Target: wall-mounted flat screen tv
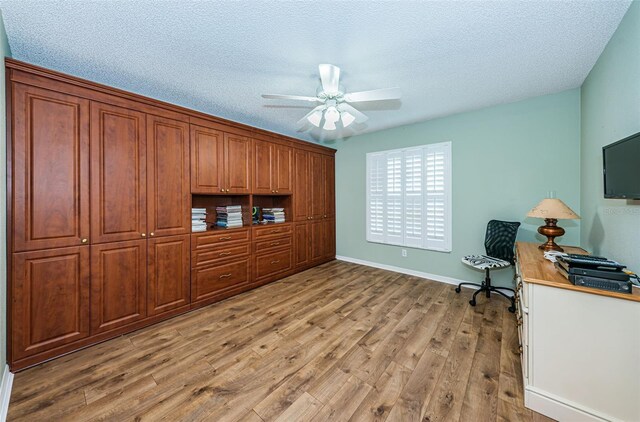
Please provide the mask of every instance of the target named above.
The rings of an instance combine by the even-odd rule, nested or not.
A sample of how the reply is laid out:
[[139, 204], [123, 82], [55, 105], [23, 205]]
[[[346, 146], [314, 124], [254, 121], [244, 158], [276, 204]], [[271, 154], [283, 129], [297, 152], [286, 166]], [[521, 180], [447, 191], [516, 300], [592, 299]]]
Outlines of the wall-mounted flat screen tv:
[[609, 198], [632, 199], [640, 199], [640, 132], [619, 141], [603, 147], [604, 198]]

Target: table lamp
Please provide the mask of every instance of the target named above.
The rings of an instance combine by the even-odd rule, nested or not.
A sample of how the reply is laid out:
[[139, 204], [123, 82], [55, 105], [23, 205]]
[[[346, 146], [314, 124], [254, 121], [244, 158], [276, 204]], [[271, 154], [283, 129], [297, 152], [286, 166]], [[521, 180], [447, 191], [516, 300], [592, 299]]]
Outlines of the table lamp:
[[560, 200], [556, 198], [545, 198], [527, 214], [527, 217], [542, 218], [545, 220], [545, 225], [539, 227], [537, 232], [547, 237], [547, 241], [538, 247], [546, 251], [550, 250], [563, 251], [561, 247], [555, 243], [554, 238], [565, 234], [565, 230], [561, 227], [557, 226], [557, 219], [579, 219], [580, 217], [565, 204]]

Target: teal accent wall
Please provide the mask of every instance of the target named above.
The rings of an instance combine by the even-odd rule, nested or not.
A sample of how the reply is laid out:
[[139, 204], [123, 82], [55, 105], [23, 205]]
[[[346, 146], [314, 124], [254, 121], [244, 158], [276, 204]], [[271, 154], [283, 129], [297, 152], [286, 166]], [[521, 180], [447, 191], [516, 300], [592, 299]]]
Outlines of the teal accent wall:
[[[7, 359], [6, 350], [7, 345], [6, 316], [6, 279], [7, 281], [6, 245], [6, 206], [0, 206], [0, 239], [4, 239], [0, 243], [0, 314], [1, 318], [0, 323], [0, 381], [4, 372]], [[5, 82], [5, 69], [4, 60], [0, 68], [0, 157], [0, 197], [5, 204], [6, 192], [6, 107], [5, 101], [6, 95]], [[10, 57], [10, 48], [8, 42], [1, 10], [0, 12], [0, 58]]]
[[584, 247], [595, 254], [607, 256], [626, 264], [632, 270], [640, 273], [640, 201], [604, 199], [603, 194], [602, 159], [602, 147], [640, 131], [640, 2], [634, 1], [611, 39], [582, 86], [581, 93], [581, 203], [582, 217], [581, 242]]
[[[540, 241], [544, 240], [536, 231], [542, 220], [525, 218], [526, 213], [551, 191], [580, 215], [580, 89], [568, 91], [437, 119], [337, 141], [336, 170], [337, 255], [468, 281], [479, 281], [484, 275], [465, 266], [460, 261], [465, 254], [484, 253], [484, 237], [487, 223], [491, 218], [523, 222], [517, 239], [525, 241]], [[401, 247], [366, 242], [365, 230], [366, 193], [365, 173], [366, 153], [376, 151], [433, 143], [452, 141], [452, 181], [453, 237], [451, 253], [407, 248], [408, 257], [401, 257]], [[562, 221], [566, 233], [559, 243], [578, 244], [580, 237], [580, 221]], [[512, 285], [512, 269], [495, 272], [494, 283], [506, 286]]]

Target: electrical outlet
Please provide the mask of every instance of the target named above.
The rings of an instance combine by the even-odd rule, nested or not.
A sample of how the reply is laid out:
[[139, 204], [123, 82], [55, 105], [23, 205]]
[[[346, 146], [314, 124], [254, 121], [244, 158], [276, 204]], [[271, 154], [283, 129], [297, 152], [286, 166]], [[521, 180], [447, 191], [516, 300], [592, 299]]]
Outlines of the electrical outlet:
[[403, 257], [407, 257], [407, 251], [406, 249], [402, 249], [401, 252], [401, 256]]

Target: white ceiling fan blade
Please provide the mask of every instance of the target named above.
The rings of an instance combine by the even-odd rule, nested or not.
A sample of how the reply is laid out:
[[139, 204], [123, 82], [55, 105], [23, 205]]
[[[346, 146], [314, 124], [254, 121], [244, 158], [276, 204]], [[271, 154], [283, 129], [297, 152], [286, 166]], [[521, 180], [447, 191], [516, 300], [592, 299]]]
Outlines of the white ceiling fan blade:
[[319, 64], [319, 71], [322, 83], [323, 91], [328, 94], [334, 94], [338, 92], [339, 88], [340, 68], [336, 66], [329, 64]]
[[338, 110], [342, 112], [346, 112], [353, 116], [354, 117], [356, 122], [358, 123], [362, 123], [368, 120], [368, 117], [364, 114], [359, 111], [352, 106], [348, 104], [344, 103], [340, 103], [338, 106]]
[[300, 96], [293, 95], [277, 94], [262, 94], [262, 97], [268, 99], [280, 99], [297, 100], [313, 102], [318, 102], [323, 101], [316, 97]]
[[311, 122], [314, 126], [319, 127], [322, 116], [322, 113], [325, 107], [324, 104], [316, 107], [310, 112], [297, 122], [298, 126], [302, 126], [308, 122]]
[[396, 88], [377, 89], [375, 90], [363, 91], [345, 94], [344, 99], [349, 102], [364, 102], [369, 101], [388, 100], [392, 100], [401, 98], [401, 93], [400, 89], [396, 87]]

